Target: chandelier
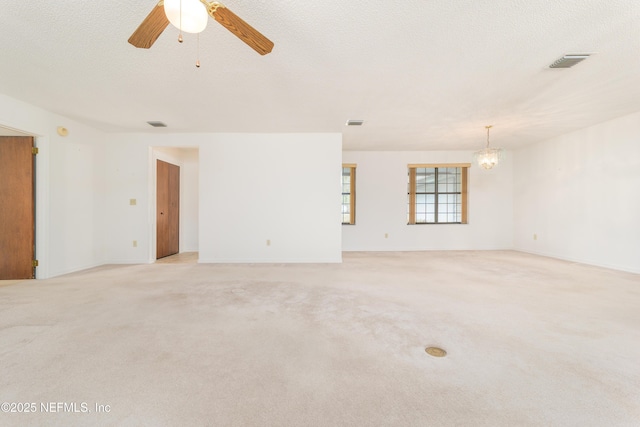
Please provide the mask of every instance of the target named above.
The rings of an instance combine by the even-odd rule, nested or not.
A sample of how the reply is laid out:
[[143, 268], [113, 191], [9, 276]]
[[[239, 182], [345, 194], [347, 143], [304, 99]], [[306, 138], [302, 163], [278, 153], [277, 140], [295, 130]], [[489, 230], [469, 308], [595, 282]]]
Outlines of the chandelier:
[[474, 161], [481, 167], [488, 170], [499, 164], [499, 162], [503, 160], [505, 156], [503, 148], [489, 148], [489, 132], [492, 125], [484, 126], [487, 130], [487, 141], [486, 146], [484, 149], [474, 152], [473, 155]]

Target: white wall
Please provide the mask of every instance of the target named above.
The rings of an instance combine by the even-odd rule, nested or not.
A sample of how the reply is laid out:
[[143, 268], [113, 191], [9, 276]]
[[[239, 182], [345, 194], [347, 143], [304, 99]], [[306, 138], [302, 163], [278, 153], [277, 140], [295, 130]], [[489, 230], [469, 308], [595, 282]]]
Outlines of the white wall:
[[105, 254], [102, 244], [102, 195], [98, 162], [100, 148], [83, 142], [67, 142], [66, 140], [50, 145], [49, 196], [50, 200], [49, 221], [49, 233], [51, 245], [49, 254], [51, 277], [103, 264]]
[[180, 239], [180, 247], [182, 252], [193, 252], [199, 250], [199, 196], [200, 192], [199, 187], [199, 149], [187, 149], [182, 152], [181, 185], [181, 206], [184, 206], [181, 212], [180, 223], [181, 230]]
[[[105, 223], [103, 241], [107, 255], [107, 263], [119, 264], [132, 263], [145, 263], [152, 262], [152, 233], [155, 219], [152, 215], [151, 193], [152, 185], [150, 181], [151, 149], [149, 145], [142, 143], [136, 143], [116, 134], [110, 134], [109, 139], [105, 145], [102, 159], [104, 171], [105, 201], [105, 214], [108, 219]], [[136, 205], [130, 205], [130, 199], [136, 199]], [[137, 240], [137, 247], [133, 247], [133, 240]]]
[[407, 167], [409, 163], [471, 163], [472, 152], [461, 151], [435, 152], [398, 152], [344, 151], [343, 163], [356, 163], [356, 225], [343, 225], [343, 250], [348, 251], [446, 250], [511, 249], [513, 233], [513, 214], [512, 167], [509, 158], [493, 170], [485, 171], [473, 165], [469, 171], [468, 224], [407, 225], [407, 184], [408, 180]]
[[200, 146], [200, 262], [341, 262], [340, 189], [341, 153], [342, 138], [340, 134], [223, 134]]
[[640, 112], [517, 150], [514, 155], [514, 180], [515, 248], [523, 251], [640, 273]]
[[[47, 278], [103, 264], [106, 256], [101, 237], [104, 223], [102, 172], [99, 161], [105, 134], [66, 118], [0, 94], [0, 126], [16, 129], [36, 137], [36, 145], [40, 151], [36, 158], [36, 256], [41, 263], [36, 270], [36, 278]], [[57, 126], [64, 126], [70, 131], [67, 137], [60, 137], [56, 132]]]
[[[125, 263], [152, 262], [153, 244], [151, 238], [155, 224], [150, 173], [152, 166], [151, 147], [199, 147], [199, 184], [198, 245], [200, 262], [339, 262], [341, 258], [340, 235], [340, 194], [341, 134], [111, 134], [105, 146], [107, 210], [110, 220], [105, 238], [110, 262]], [[129, 206], [129, 198], [137, 198], [137, 206]], [[138, 248], [132, 247], [132, 240], [138, 240]]]

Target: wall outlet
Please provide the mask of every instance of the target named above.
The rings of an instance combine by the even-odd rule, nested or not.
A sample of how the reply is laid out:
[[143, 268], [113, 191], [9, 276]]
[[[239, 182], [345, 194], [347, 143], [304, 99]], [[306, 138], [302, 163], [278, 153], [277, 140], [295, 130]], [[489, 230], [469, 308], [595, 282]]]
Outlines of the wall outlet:
[[533, 240], [537, 240], [537, 235], [535, 232], [533, 235]]
[[137, 204], [137, 199], [130, 199], [129, 203], [132, 207], [133, 206]]
[[133, 247], [137, 247], [137, 240], [133, 240]]
[[390, 234], [386, 233], [384, 235], [385, 239], [387, 239], [389, 235]]
[[269, 246], [271, 245], [271, 240], [269, 239], [266, 240], [266, 245]]

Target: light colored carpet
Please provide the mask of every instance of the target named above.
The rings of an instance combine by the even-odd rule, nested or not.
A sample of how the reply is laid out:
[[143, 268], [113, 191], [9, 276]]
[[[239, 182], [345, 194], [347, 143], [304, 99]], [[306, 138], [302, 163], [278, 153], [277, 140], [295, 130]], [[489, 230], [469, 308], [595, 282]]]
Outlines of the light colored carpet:
[[[161, 264], [126, 266], [106, 266], [49, 280], [22, 282], [0, 287], [0, 402], [36, 403], [36, 413], [0, 413], [0, 425], [263, 426], [640, 426], [640, 276], [510, 251], [464, 252], [344, 253], [344, 264], [250, 265]], [[437, 359], [424, 353], [428, 345], [444, 347], [449, 355]], [[110, 412], [95, 413], [95, 404], [109, 406]], [[72, 404], [91, 413], [67, 413]], [[43, 412], [52, 405], [60, 413]]]

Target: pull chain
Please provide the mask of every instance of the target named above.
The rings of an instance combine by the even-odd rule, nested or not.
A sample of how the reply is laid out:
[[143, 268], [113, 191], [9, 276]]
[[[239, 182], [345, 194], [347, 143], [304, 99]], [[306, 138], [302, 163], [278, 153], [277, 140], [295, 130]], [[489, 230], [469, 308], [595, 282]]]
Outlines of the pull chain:
[[178, 39], [179, 43], [183, 43], [182, 28], [182, 0], [180, 0], [180, 5], [179, 3], [180, 11], [180, 23], [179, 34]]
[[199, 53], [199, 32], [197, 35], [197, 57], [196, 64], [195, 64], [197, 68], [200, 68]]

